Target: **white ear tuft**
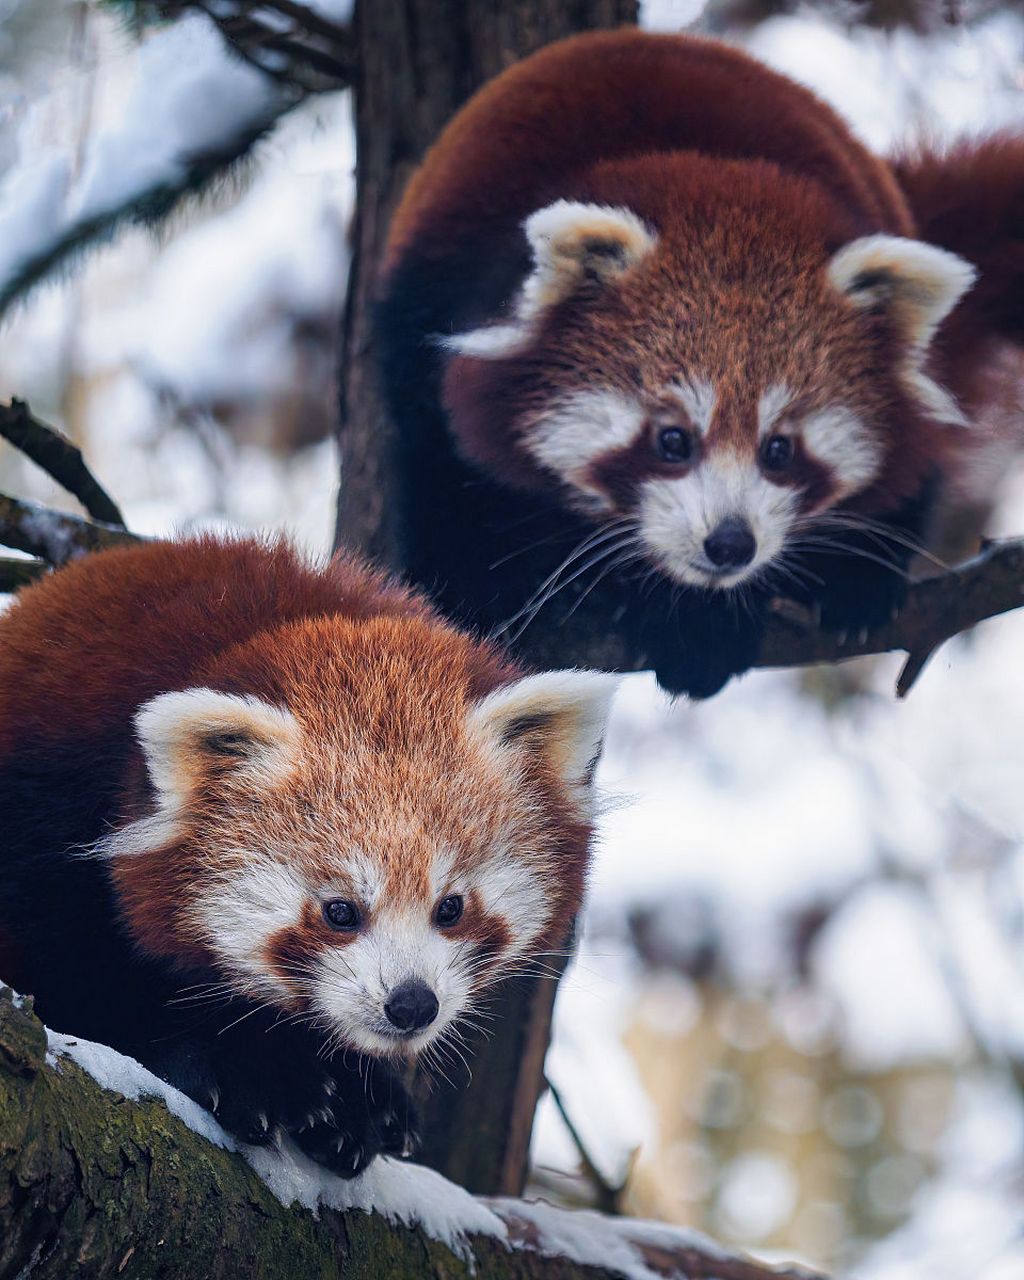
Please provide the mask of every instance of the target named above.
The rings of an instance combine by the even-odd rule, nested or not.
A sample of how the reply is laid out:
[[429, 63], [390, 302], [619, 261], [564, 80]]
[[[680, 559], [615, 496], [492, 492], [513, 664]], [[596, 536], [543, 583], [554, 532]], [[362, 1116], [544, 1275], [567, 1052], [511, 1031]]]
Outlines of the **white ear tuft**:
[[135, 718], [137, 734], [154, 787], [162, 805], [179, 806], [196, 782], [213, 768], [228, 776], [241, 776], [258, 786], [268, 786], [287, 772], [295, 761], [300, 728], [290, 712], [254, 696], [226, 694], [207, 688], [198, 687], [156, 696], [141, 707]]
[[618, 676], [592, 671], [563, 670], [528, 676], [494, 691], [475, 705], [470, 714], [470, 725], [497, 746], [527, 748], [543, 754], [566, 784], [582, 799], [588, 800], [595, 765], [600, 754], [612, 698], [621, 680]]
[[905, 372], [909, 387], [936, 419], [961, 425], [966, 419], [949, 394], [926, 375], [922, 367], [924, 356], [937, 328], [976, 279], [977, 271], [970, 263], [948, 251], [922, 241], [886, 235], [877, 235], [857, 239], [836, 253], [828, 267], [829, 278], [855, 308], [879, 308], [888, 311], [912, 349]]
[[638, 263], [655, 247], [656, 238], [637, 215], [627, 208], [560, 200], [530, 215], [523, 225], [534, 255], [535, 269], [524, 286], [524, 298], [532, 313], [553, 305], [572, 293], [585, 279], [604, 283], [624, 274]]
[[456, 353], [486, 359], [498, 359], [516, 354], [531, 341], [534, 320], [540, 313], [571, 295], [584, 281], [607, 283], [629, 271], [656, 246], [656, 237], [636, 214], [627, 208], [572, 201], [559, 200], [529, 215], [523, 226], [534, 256], [534, 269], [523, 284], [516, 302], [513, 322], [489, 326], [441, 340], [443, 347]]

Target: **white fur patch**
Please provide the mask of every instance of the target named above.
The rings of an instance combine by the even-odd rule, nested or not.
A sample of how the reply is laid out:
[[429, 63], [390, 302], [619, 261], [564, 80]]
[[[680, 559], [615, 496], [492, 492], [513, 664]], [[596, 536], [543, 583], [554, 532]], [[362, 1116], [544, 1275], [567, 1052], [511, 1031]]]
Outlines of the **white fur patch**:
[[190, 914], [201, 929], [208, 944], [235, 973], [277, 993], [285, 993], [282, 984], [268, 972], [263, 953], [265, 946], [275, 932], [298, 922], [308, 890], [296, 871], [282, 861], [258, 860], [254, 854], [249, 865], [233, 869], [229, 876], [214, 880], [210, 889], [204, 891]]
[[86, 852], [103, 857], [139, 854], [165, 846], [180, 834], [180, 820], [201, 762], [203, 737], [215, 733], [248, 733], [256, 739], [252, 753], [239, 761], [232, 773], [254, 787], [267, 788], [287, 777], [296, 760], [300, 731], [297, 722], [286, 708], [274, 706], [254, 696], [231, 695], [198, 687], [156, 696], [141, 707], [135, 717], [137, 734], [159, 805], [156, 812], [102, 838]]
[[530, 869], [521, 856], [515, 857], [506, 852], [499, 851], [476, 871], [472, 879], [485, 912], [500, 918], [505, 922], [512, 940], [508, 957], [524, 951], [546, 926], [550, 915], [550, 896], [540, 875]]
[[[772, 560], [783, 549], [797, 504], [796, 491], [767, 482], [754, 463], [732, 454], [709, 457], [689, 475], [676, 479], [654, 479], [642, 486], [639, 512], [642, 539], [666, 573], [678, 581], [694, 585], [735, 586]], [[732, 574], [716, 575], [704, 551], [704, 540], [726, 518], [743, 518], [748, 522], [757, 542], [753, 562]]]
[[516, 750], [515, 737], [506, 746], [506, 734], [513, 733], [518, 722], [537, 720], [538, 727], [527, 735], [530, 747], [543, 751], [570, 790], [589, 808], [593, 764], [599, 755], [612, 699], [621, 677], [593, 671], [561, 670], [529, 676], [494, 691], [473, 707], [469, 714], [469, 729], [503, 751]]
[[707, 378], [680, 379], [671, 383], [667, 389], [669, 395], [679, 401], [683, 407], [691, 424], [703, 435], [707, 435], [711, 425], [717, 403], [717, 394], [714, 386]]
[[887, 306], [912, 348], [903, 372], [908, 388], [936, 420], [963, 426], [967, 421], [950, 394], [926, 374], [923, 367], [925, 353], [939, 325], [973, 284], [978, 274], [972, 264], [944, 249], [917, 240], [885, 235], [859, 238], [836, 253], [828, 267], [829, 278], [855, 307]]
[[179, 803], [188, 792], [205, 736], [221, 733], [237, 733], [254, 737], [254, 749], [238, 765], [247, 780], [259, 786], [271, 786], [287, 775], [293, 765], [299, 737], [299, 726], [288, 709], [270, 704], [256, 696], [226, 694], [208, 688], [198, 687], [156, 696], [140, 708], [135, 717], [136, 730], [153, 784], [162, 802]]
[[627, 208], [563, 200], [559, 200], [531, 214], [522, 224], [534, 256], [534, 267], [518, 292], [511, 323], [493, 325], [439, 340], [441, 345], [454, 353], [485, 359], [500, 359], [517, 353], [530, 344], [538, 315], [570, 294], [584, 277], [595, 277], [609, 281], [629, 270], [653, 249], [657, 239], [637, 215]]
[[[429, 909], [398, 905], [382, 910], [369, 927], [341, 949], [328, 947], [318, 956], [320, 972], [314, 983], [314, 1000], [346, 1043], [369, 1054], [415, 1054], [436, 1038], [466, 1010], [472, 990], [471, 972], [462, 962], [465, 950], [458, 941], [434, 927]], [[435, 1020], [418, 1035], [408, 1038], [396, 1036], [384, 1009], [393, 989], [410, 980], [422, 982], [434, 992], [440, 1006]]]
[[759, 435], [762, 439], [771, 433], [777, 422], [794, 397], [792, 389], [785, 383], [771, 384], [760, 396], [758, 404], [758, 423]]
[[883, 455], [881, 445], [854, 411], [844, 406], [833, 406], [808, 416], [801, 424], [801, 435], [808, 453], [830, 468], [838, 483], [839, 493], [831, 499], [860, 491], [876, 478], [881, 467]]
[[630, 446], [644, 427], [645, 415], [640, 405], [611, 389], [589, 389], [559, 398], [532, 425], [525, 437], [525, 447], [543, 467], [587, 494], [597, 504], [608, 506], [607, 494], [590, 483], [587, 477], [588, 468], [597, 459], [608, 452]]

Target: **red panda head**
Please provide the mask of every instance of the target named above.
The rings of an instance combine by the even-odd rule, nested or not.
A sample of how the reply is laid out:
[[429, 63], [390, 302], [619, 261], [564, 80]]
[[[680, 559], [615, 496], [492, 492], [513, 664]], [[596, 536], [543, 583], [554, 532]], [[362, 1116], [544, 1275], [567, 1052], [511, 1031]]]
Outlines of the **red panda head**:
[[598, 521], [620, 519], [632, 526], [640, 551], [680, 583], [729, 588], [780, 563], [798, 533], [839, 503], [880, 510], [915, 493], [935, 460], [941, 423], [961, 421], [955, 402], [927, 374], [928, 345], [941, 321], [973, 281], [973, 268], [952, 254], [921, 242], [885, 234], [864, 234], [821, 188], [763, 162], [728, 162], [685, 153], [598, 165], [571, 194], [530, 214], [523, 225], [534, 261], [506, 317], [446, 341], [445, 403], [463, 452], [508, 484], [559, 490], [574, 507]]
[[149, 786], [148, 811], [103, 841], [126, 925], [143, 951], [174, 963], [215, 967], [235, 992], [311, 1018], [334, 1044], [376, 1055], [417, 1053], [467, 1013], [480, 990], [545, 947], [559, 944], [581, 902], [590, 832], [592, 775], [615, 677], [573, 670], [518, 678], [488, 650], [431, 620], [384, 618], [364, 621], [330, 618], [288, 625], [233, 650], [206, 673], [206, 684], [160, 695], [140, 708], [135, 721]]

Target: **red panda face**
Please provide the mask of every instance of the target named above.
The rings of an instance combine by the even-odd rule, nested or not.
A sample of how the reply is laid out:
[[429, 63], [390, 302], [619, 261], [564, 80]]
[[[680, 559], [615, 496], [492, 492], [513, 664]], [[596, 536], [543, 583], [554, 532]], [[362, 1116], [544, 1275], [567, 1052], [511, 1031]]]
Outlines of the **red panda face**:
[[415, 1053], [439, 1039], [470, 1011], [481, 990], [545, 945], [559, 943], [582, 897], [591, 815], [590, 780], [615, 679], [594, 673], [562, 672], [508, 681], [493, 655], [438, 624], [407, 619], [327, 620], [294, 625], [237, 651], [230, 658], [231, 684], [262, 688], [258, 695], [201, 687], [161, 695], [140, 709], [136, 726], [156, 801], [150, 814], [117, 832], [104, 844], [127, 923], [143, 950], [178, 960], [185, 954], [219, 969], [234, 991], [311, 1019], [334, 1045], [379, 1055]]
[[507, 320], [453, 338], [445, 383], [445, 404], [464, 452], [507, 483], [559, 490], [577, 511], [633, 533], [635, 551], [680, 583], [727, 589], [784, 564], [787, 547], [821, 514], [875, 490], [900, 500], [919, 486], [937, 423], [961, 421], [955, 404], [925, 373], [926, 350], [935, 328], [974, 278], [970, 266], [943, 250], [899, 237], [868, 235], [833, 251], [835, 210], [807, 184], [783, 178], [769, 166], [686, 160], [672, 189], [670, 163], [659, 157], [657, 191], [646, 182], [644, 161], [604, 167], [590, 185], [619, 197], [636, 196], [636, 207], [562, 200], [533, 214], [524, 224], [535, 261]]

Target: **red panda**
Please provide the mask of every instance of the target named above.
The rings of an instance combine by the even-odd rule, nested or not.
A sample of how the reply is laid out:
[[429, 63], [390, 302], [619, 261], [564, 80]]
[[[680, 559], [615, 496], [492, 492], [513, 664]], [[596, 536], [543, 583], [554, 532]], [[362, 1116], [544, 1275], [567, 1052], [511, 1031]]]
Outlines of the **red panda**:
[[508, 967], [563, 939], [582, 898], [591, 824], [591, 780], [615, 677], [575, 670], [524, 676], [493, 648], [445, 625], [421, 599], [347, 559], [314, 570], [284, 545], [208, 539], [154, 543], [88, 556], [24, 591], [0, 621], [0, 812], [3, 816], [0, 928], [13, 969], [3, 979], [36, 997], [38, 1011], [52, 1026], [118, 1047], [208, 1107], [241, 1141], [265, 1143], [287, 1133], [309, 1155], [348, 1177], [380, 1152], [408, 1149], [412, 1122], [408, 1101], [388, 1064], [439, 1044]]
[[[891, 615], [937, 479], [952, 467], [968, 415], [979, 413], [988, 394], [975, 368], [996, 328], [1019, 340], [1024, 142], [1009, 142], [1012, 177], [983, 146], [959, 164], [955, 213], [941, 214], [948, 166], [935, 160], [892, 166], [863, 147], [835, 113], [808, 91], [723, 43], [623, 30], [577, 36], [539, 51], [483, 88], [453, 119], [410, 182], [390, 228], [377, 317], [383, 381], [408, 479], [402, 503], [407, 556], [448, 612], [493, 626], [533, 615], [565, 583], [599, 601], [589, 625], [627, 631], [633, 664], [652, 666], [668, 690], [707, 696], [754, 662], [770, 597], [784, 593], [820, 606], [824, 626], [861, 628]], [[974, 201], [1001, 200], [998, 213], [977, 223]]]

